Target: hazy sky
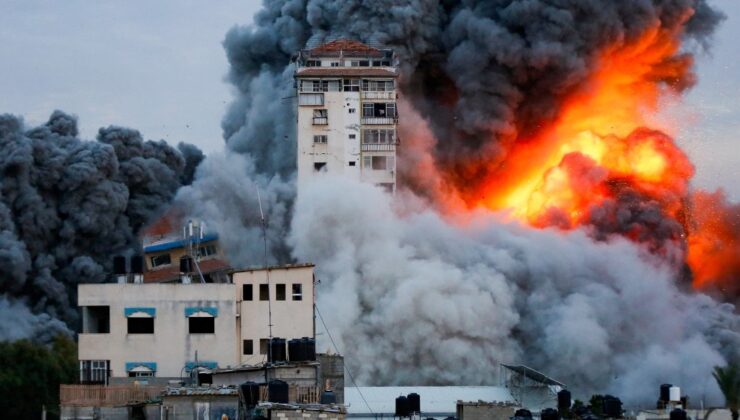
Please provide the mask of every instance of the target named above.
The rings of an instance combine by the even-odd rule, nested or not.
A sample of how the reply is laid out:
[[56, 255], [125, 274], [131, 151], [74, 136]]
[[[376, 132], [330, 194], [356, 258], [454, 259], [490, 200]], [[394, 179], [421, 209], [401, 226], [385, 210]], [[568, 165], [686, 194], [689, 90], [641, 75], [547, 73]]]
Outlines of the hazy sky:
[[[100, 126], [115, 124], [138, 128], [146, 138], [193, 142], [208, 153], [224, 148], [219, 122], [232, 95], [223, 80], [228, 65], [221, 44], [225, 33], [232, 25], [249, 23], [262, 2], [254, 0], [223, 0], [213, 1], [181, 0], [155, 1], [68, 0], [62, 1], [0, 0], [0, 113], [7, 112], [23, 116], [29, 124], [43, 123], [55, 108], [78, 115], [82, 137], [93, 139]], [[696, 184], [706, 188], [724, 187], [735, 201], [740, 199], [740, 63], [740, 0], [709, 0], [729, 16], [716, 35], [712, 55], [698, 57], [699, 84], [688, 96], [684, 105], [666, 114], [681, 121], [678, 139], [692, 157], [697, 167]]]

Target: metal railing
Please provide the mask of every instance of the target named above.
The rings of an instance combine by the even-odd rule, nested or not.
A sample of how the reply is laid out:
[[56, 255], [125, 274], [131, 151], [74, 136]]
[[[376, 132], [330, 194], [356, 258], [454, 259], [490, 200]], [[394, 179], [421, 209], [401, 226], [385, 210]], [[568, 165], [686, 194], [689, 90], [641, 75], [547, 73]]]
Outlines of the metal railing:
[[313, 125], [328, 125], [328, 117], [313, 117]]
[[149, 385], [67, 385], [62, 384], [60, 387], [60, 404], [68, 406], [113, 406], [150, 401], [160, 396], [165, 386]]
[[[303, 386], [289, 385], [288, 399], [290, 403], [314, 404], [319, 403], [321, 394], [320, 388], [316, 386]], [[260, 401], [268, 401], [268, 389], [267, 385], [260, 385]]]
[[361, 91], [361, 98], [371, 100], [375, 99], [386, 100], [396, 100], [396, 95], [395, 91]]
[[396, 147], [396, 143], [385, 144], [379, 143], [364, 143], [360, 146], [362, 151], [394, 151]]
[[398, 119], [397, 117], [361, 117], [361, 124], [366, 125], [392, 125], [397, 123]]

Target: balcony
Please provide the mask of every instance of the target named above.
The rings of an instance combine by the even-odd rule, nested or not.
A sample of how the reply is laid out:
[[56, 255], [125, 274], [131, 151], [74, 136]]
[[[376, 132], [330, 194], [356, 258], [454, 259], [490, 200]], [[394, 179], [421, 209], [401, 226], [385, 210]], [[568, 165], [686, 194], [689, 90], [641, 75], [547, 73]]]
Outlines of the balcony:
[[64, 406], [117, 406], [144, 402], [152, 400], [159, 397], [165, 386], [143, 385], [69, 385], [62, 384], [60, 387], [60, 404]]
[[397, 117], [361, 117], [361, 125], [393, 125], [397, 123], [398, 119]]
[[361, 151], [366, 152], [392, 151], [395, 151], [397, 143], [384, 144], [382, 143], [368, 143], [361, 145]]
[[361, 99], [366, 100], [396, 100], [396, 95], [395, 91], [361, 91]]
[[328, 117], [313, 117], [312, 125], [328, 125]]
[[300, 93], [299, 96], [299, 106], [320, 106], [324, 105], [324, 97], [323, 93]]

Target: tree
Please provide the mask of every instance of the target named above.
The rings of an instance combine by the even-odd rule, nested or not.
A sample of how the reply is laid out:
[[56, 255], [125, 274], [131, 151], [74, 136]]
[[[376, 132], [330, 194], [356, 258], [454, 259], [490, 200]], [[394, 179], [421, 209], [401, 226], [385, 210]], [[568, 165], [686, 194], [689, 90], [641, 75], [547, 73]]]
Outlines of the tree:
[[27, 340], [21, 340], [13, 342], [0, 342], [0, 396], [0, 412], [4, 418], [25, 418], [29, 419], [40, 418], [43, 404], [49, 409], [51, 418], [58, 414], [59, 394], [59, 385], [63, 383], [74, 383], [77, 373], [77, 364], [76, 345], [68, 336], [57, 336], [50, 345], [37, 343]]
[[715, 367], [713, 375], [720, 389], [725, 397], [726, 405], [731, 411], [733, 420], [738, 420], [740, 405], [740, 369], [737, 364], [729, 364], [724, 367]]

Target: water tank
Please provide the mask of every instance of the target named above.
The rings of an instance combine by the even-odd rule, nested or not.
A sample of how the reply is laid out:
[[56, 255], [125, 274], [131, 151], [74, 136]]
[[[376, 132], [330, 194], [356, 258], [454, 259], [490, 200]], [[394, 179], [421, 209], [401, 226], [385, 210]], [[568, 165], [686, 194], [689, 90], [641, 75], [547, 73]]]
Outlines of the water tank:
[[304, 360], [309, 361], [316, 361], [316, 346], [315, 339], [306, 337], [301, 338], [303, 348], [304, 356]]
[[540, 414], [540, 419], [543, 420], [559, 420], [559, 415], [558, 411], [552, 408], [547, 408], [543, 410], [542, 410]]
[[244, 383], [239, 386], [240, 397], [241, 397], [244, 404], [248, 407], [253, 407], [257, 405], [259, 401], [259, 384], [249, 381]]
[[669, 400], [673, 402], [680, 402], [681, 397], [680, 394], [680, 387], [674, 386], [673, 386], [669, 388]]
[[406, 417], [410, 416], [410, 409], [407, 397], [405, 396], [398, 396], [395, 401], [395, 417]]
[[279, 338], [272, 338], [269, 350], [269, 362], [284, 362], [287, 360], [286, 353], [286, 343], [285, 339]]
[[320, 397], [320, 404], [335, 404], [337, 403], [337, 399], [336, 395], [333, 391], [329, 390], [324, 390], [326, 391], [323, 391]]
[[280, 380], [273, 380], [268, 383], [268, 401], [275, 403], [289, 403], [289, 388], [288, 383]]
[[564, 389], [559, 391], [557, 395], [558, 403], [558, 410], [563, 411], [570, 409], [571, 403], [571, 394], [568, 390]]
[[126, 274], [126, 260], [124, 256], [118, 255], [113, 257], [113, 271], [115, 275], [119, 275]]
[[420, 406], [420, 395], [416, 393], [410, 393], [407, 397], [410, 412], [413, 413], [421, 413]]
[[616, 397], [610, 395], [606, 395], [603, 400], [603, 412], [606, 417], [617, 418], [622, 418], [622, 403], [620, 399]]
[[682, 410], [683, 409], [676, 408], [670, 412], [670, 420], [687, 420], [687, 415], [686, 411]]
[[671, 384], [662, 384], [660, 387], [660, 400], [664, 402], [670, 401], [669, 396], [670, 398], [669, 391], [672, 386]]
[[529, 410], [525, 409], [519, 409], [515, 411], [514, 417], [527, 418], [532, 418], [532, 414]]
[[289, 360], [294, 362], [303, 361], [305, 360], [305, 356], [302, 341], [301, 339], [292, 339], [288, 341], [288, 352]]
[[143, 256], [139, 255], [135, 255], [131, 257], [131, 273], [136, 274], [142, 274], [144, 271], [144, 261]]
[[191, 273], [192, 271], [192, 258], [188, 257], [189, 256], [185, 256], [180, 258], [180, 273]]

